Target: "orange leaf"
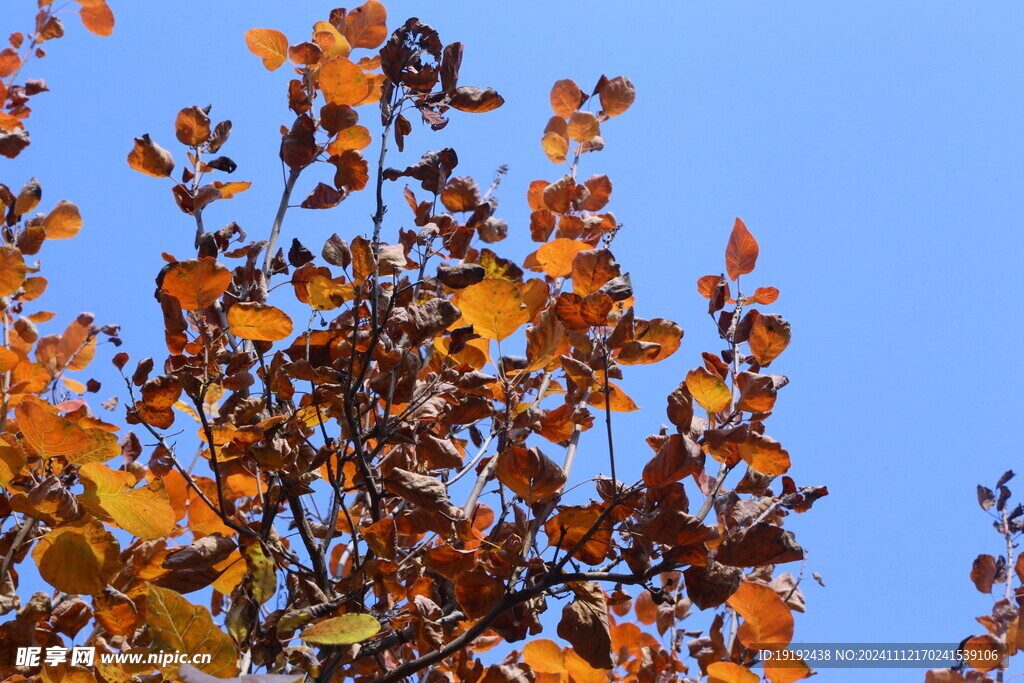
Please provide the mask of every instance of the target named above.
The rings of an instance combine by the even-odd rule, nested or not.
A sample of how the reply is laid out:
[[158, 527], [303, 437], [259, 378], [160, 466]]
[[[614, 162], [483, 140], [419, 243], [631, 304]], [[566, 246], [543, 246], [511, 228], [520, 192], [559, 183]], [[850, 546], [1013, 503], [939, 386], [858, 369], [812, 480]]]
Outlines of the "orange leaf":
[[174, 264], [165, 274], [161, 287], [162, 291], [178, 300], [182, 310], [201, 310], [213, 304], [227, 289], [231, 281], [231, 272], [212, 257], [204, 257], [200, 259], [192, 259]]
[[369, 0], [361, 6], [350, 11], [345, 17], [345, 37], [353, 49], [358, 47], [373, 49], [379, 47], [384, 41], [387, 36], [386, 21], [387, 16], [385, 6], [376, 0]]
[[151, 140], [148, 133], [139, 138], [135, 138], [133, 148], [126, 159], [132, 169], [154, 177], [169, 177], [174, 168], [175, 164], [170, 153]]
[[176, 137], [182, 144], [193, 147], [203, 144], [209, 139], [211, 134], [210, 119], [204, 110], [196, 106], [181, 109], [176, 118], [175, 127]]
[[272, 72], [277, 69], [288, 60], [288, 41], [285, 35], [279, 31], [272, 29], [255, 28], [244, 33], [247, 46], [252, 53], [262, 59], [265, 67]]
[[27, 270], [23, 255], [16, 247], [0, 247], [0, 297], [10, 296], [20, 289], [25, 281]]
[[776, 591], [765, 585], [744, 581], [727, 602], [744, 619], [737, 631], [737, 637], [744, 646], [754, 649], [783, 649], [793, 640], [794, 620], [791, 612]]
[[757, 304], [768, 305], [773, 303], [778, 299], [779, 293], [779, 289], [772, 287], [758, 287], [755, 291], [753, 299]]
[[88, 449], [90, 442], [89, 436], [83, 428], [51, 411], [43, 402], [33, 397], [28, 397], [15, 407], [15, 414], [18, 426], [24, 439], [41, 458], [48, 458], [72, 455]]
[[276, 307], [254, 302], [242, 302], [234, 305], [228, 310], [227, 317], [231, 333], [243, 339], [262, 341], [278, 341], [287, 337], [292, 333], [293, 324], [290, 318], [282, 311]]
[[[812, 671], [808, 665], [801, 659], [787, 659], [784, 663], [777, 660], [770, 660], [764, 663], [764, 675], [773, 683], [791, 683], [808, 678], [812, 675]], [[932, 681], [926, 677], [926, 683], [932, 683]]]
[[47, 239], [66, 239], [71, 238], [78, 234], [82, 226], [82, 219], [78, 207], [74, 204], [65, 200], [60, 200], [46, 217], [43, 223]]
[[785, 474], [790, 468], [790, 460], [788, 452], [776, 441], [770, 437], [751, 432], [746, 440], [738, 446], [739, 454], [750, 467], [764, 474], [774, 476]]
[[780, 316], [773, 314], [771, 315], [760, 315], [754, 320], [748, 340], [752, 354], [760, 365], [767, 366], [785, 350], [791, 339], [791, 325]]
[[717, 661], [708, 665], [707, 669], [708, 679], [708, 683], [756, 683], [760, 680], [757, 674], [746, 668], [731, 662]]
[[730, 279], [735, 280], [741, 275], [752, 272], [755, 266], [759, 251], [758, 244], [741, 219], [736, 218], [726, 251], [726, 267]]
[[104, 1], [100, 0], [92, 2], [87, 6], [83, 6], [80, 11], [80, 15], [83, 26], [93, 34], [101, 36], [110, 36], [113, 32], [115, 22], [114, 15]]
[[527, 643], [523, 649], [523, 661], [529, 665], [534, 672], [541, 673], [560, 674], [566, 671], [565, 663], [562, 648], [556, 643], [548, 639], [536, 639]]
[[580, 241], [566, 238], [560, 238], [542, 245], [537, 252], [537, 259], [546, 274], [554, 278], [565, 277], [572, 273], [573, 262], [577, 254], [591, 249], [590, 245]]
[[513, 446], [503, 451], [498, 457], [498, 462], [495, 472], [497, 478], [530, 505], [546, 498], [558, 492], [566, 482], [566, 476], [562, 468], [536, 448], [527, 449]]
[[553, 87], [550, 94], [550, 100], [552, 108], [555, 114], [563, 119], [567, 119], [579, 108], [582, 98], [582, 93], [578, 85], [573, 81], [569, 79], [564, 79], [556, 82]]
[[319, 85], [327, 101], [337, 105], [347, 105], [351, 106], [359, 104], [368, 94], [369, 86], [366, 75], [355, 64], [345, 57], [339, 56], [331, 59], [320, 68]]
[[596, 116], [589, 112], [577, 111], [572, 113], [568, 123], [568, 134], [571, 139], [577, 142], [586, 142], [600, 135], [600, 126]]
[[327, 148], [328, 155], [339, 155], [346, 150], [360, 150], [370, 145], [372, 141], [371, 135], [368, 129], [360, 125], [354, 125], [343, 129], [338, 133], [336, 138], [330, 142]]

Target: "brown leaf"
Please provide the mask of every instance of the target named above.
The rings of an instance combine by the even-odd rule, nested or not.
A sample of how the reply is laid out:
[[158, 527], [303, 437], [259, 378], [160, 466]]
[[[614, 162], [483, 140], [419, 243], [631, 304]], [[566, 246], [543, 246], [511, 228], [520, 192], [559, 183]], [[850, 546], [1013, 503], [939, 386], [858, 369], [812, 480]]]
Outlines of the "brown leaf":
[[461, 111], [473, 113], [484, 113], [498, 108], [504, 104], [504, 99], [492, 88], [481, 89], [473, 86], [463, 86], [457, 88], [451, 96], [448, 104], [453, 108]]
[[705, 455], [699, 446], [686, 435], [674, 434], [668, 437], [655, 456], [645, 467], [643, 471], [643, 480], [651, 488], [661, 487], [682, 479], [701, 470], [705, 461]]
[[995, 558], [991, 555], [987, 554], [982, 554], [977, 556], [973, 562], [970, 574], [970, 578], [979, 592], [989, 594], [991, 593], [997, 574]]
[[779, 564], [801, 560], [805, 557], [803, 550], [795, 541], [791, 532], [770, 524], [760, 522], [737, 533], [729, 533], [719, 546], [716, 559], [723, 564], [736, 567], [756, 567], [772, 564]]
[[511, 445], [500, 454], [495, 472], [497, 478], [530, 505], [547, 498], [560, 491], [567, 479], [564, 470], [535, 447], [528, 449]]
[[170, 153], [151, 140], [148, 133], [139, 138], [135, 138], [134, 146], [127, 158], [130, 168], [154, 177], [169, 177], [175, 165]]
[[625, 112], [634, 102], [636, 94], [635, 88], [628, 78], [620, 76], [607, 80], [603, 79], [598, 88], [598, 93], [601, 103], [603, 115], [609, 117], [617, 116]]
[[500, 580], [489, 574], [481, 567], [477, 567], [458, 576], [455, 582], [455, 595], [459, 605], [468, 618], [477, 619], [487, 614], [501, 599], [505, 593], [505, 586]]
[[710, 560], [706, 566], [692, 566], [683, 571], [687, 596], [699, 609], [703, 610], [724, 604], [728, 599], [738, 588], [742, 580], [742, 572], [739, 568], [728, 567]]
[[[570, 643], [576, 653], [595, 669], [611, 669], [615, 667], [611, 655], [611, 638], [606, 599], [598, 584], [583, 584], [575, 599], [563, 608], [562, 617], [557, 628], [558, 635]], [[580, 596], [580, 591], [585, 591], [585, 597]]]
[[436, 478], [414, 473], [403, 469], [395, 468], [384, 480], [385, 487], [392, 493], [420, 507], [434, 509], [445, 506], [448, 502], [447, 488]]

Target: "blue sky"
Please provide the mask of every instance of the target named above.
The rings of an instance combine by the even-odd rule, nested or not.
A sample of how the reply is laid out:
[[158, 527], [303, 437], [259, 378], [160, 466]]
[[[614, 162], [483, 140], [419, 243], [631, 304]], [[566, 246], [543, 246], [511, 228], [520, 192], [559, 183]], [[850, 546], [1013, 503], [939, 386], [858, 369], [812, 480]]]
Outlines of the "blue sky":
[[[606, 149], [583, 163], [582, 174], [607, 173], [615, 183], [610, 209], [625, 226], [613, 250], [633, 279], [641, 315], [671, 317], [687, 330], [682, 349], [668, 362], [627, 372], [626, 389], [646, 411], [616, 418], [616, 442], [625, 471], [637, 474], [650, 453], [642, 439], [664, 422], [664, 397], [706, 351], [720, 348], [693, 282], [702, 274], [722, 272], [724, 247], [734, 216], [741, 216], [762, 245], [758, 269], [744, 281], [782, 290], [774, 309], [793, 323], [793, 343], [772, 368], [790, 377], [768, 426], [794, 457], [792, 474], [800, 485], [826, 484], [832, 495], [789, 523], [828, 587], [805, 584], [809, 610], [797, 620], [798, 642], [953, 642], [982, 629], [972, 620], [992, 605], [967, 579], [977, 553], [999, 553], [1000, 541], [975, 502], [974, 488], [1020, 462], [1012, 418], [1021, 378], [1016, 347], [1022, 333], [1018, 189], [1023, 155], [1020, 127], [1023, 5], [1011, 2], [773, 2], [601, 3], [597, 2], [433, 3], [390, 1], [389, 26], [414, 15], [438, 28], [444, 41], [465, 43], [462, 83], [496, 87], [507, 105], [487, 115], [457, 114], [440, 134], [415, 125], [404, 156], [390, 158], [400, 168], [427, 149], [456, 146], [462, 173], [487, 183], [498, 164], [509, 164], [498, 213], [511, 224], [506, 249], [521, 257], [530, 252], [525, 191], [529, 181], [561, 175], [539, 149], [551, 83], [572, 77], [587, 90], [601, 74], [629, 76], [639, 92], [632, 110], [605, 125]], [[86, 228], [76, 240], [47, 245], [41, 256], [50, 284], [44, 306], [67, 317], [87, 309], [102, 323], [119, 323], [133, 360], [163, 352], [160, 312], [151, 294], [162, 250], [182, 256], [192, 251], [192, 223], [174, 207], [168, 184], [132, 172], [124, 161], [134, 136], [147, 132], [185, 161], [173, 133], [174, 114], [183, 106], [213, 104], [212, 118], [235, 122], [224, 152], [240, 164], [232, 179], [253, 180], [253, 190], [204, 212], [210, 228], [235, 220], [254, 238], [266, 236], [281, 186], [276, 130], [291, 119], [284, 102], [286, 69], [270, 74], [246, 49], [241, 35], [250, 27], [278, 28], [296, 43], [331, 7], [317, 2], [114, 2], [116, 34], [101, 40], [74, 26], [27, 75], [44, 77], [53, 91], [34, 100], [33, 145], [16, 161], [6, 161], [3, 182], [16, 187], [35, 174], [43, 182], [43, 210], [64, 197], [81, 206]], [[349, 237], [369, 231], [369, 192], [329, 212], [291, 211], [284, 234], [317, 250], [333, 231]], [[578, 467], [591, 473], [605, 467], [605, 450], [596, 437], [583, 447]], [[390, 234], [410, 222], [397, 184], [391, 188]], [[10, 31], [30, 25], [33, 2], [6, 12]], [[104, 363], [97, 363], [103, 397], [123, 393]], [[872, 671], [871, 680], [921, 680], [915, 673]], [[825, 670], [819, 680], [854, 680], [853, 671]], [[330, 174], [313, 171], [297, 195]]]

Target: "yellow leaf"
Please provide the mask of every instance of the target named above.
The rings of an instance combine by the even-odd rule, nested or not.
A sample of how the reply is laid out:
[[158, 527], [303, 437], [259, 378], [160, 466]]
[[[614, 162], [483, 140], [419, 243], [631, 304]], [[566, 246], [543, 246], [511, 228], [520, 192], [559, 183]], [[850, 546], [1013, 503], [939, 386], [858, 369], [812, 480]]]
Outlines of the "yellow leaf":
[[352, 284], [343, 284], [318, 274], [310, 280], [307, 286], [309, 304], [315, 309], [321, 311], [333, 310], [341, 306], [344, 302], [354, 300], [355, 292]]
[[530, 319], [529, 311], [525, 303], [521, 286], [504, 279], [486, 279], [462, 290], [458, 295], [457, 305], [460, 309], [465, 320], [474, 326], [474, 332], [485, 338], [501, 341], [509, 336]]
[[562, 163], [566, 161], [566, 155], [568, 151], [568, 140], [557, 132], [552, 131], [545, 134], [542, 139], [542, 147], [549, 160], [555, 163]]
[[694, 399], [706, 410], [710, 412], [718, 412], [728, 408], [732, 399], [731, 391], [722, 379], [703, 368], [696, 368], [687, 373], [685, 381], [687, 387]]
[[105, 521], [111, 521], [138, 538], [156, 539], [168, 536], [174, 528], [176, 516], [162, 481], [156, 480], [138, 489], [134, 488], [136, 481], [134, 475], [123, 471], [116, 471], [102, 464], [92, 463], [81, 466], [79, 474], [86, 491], [78, 496], [79, 502], [96, 516]]
[[211, 184], [220, 191], [221, 199], [229, 199], [242, 192], [246, 191], [253, 184], [249, 181], [239, 181], [225, 182], [215, 181]]
[[541, 246], [537, 251], [537, 260], [546, 274], [553, 278], [564, 277], [571, 274], [573, 261], [578, 253], [592, 249], [590, 245], [577, 240], [565, 238], [558, 238]]
[[288, 41], [285, 35], [278, 30], [257, 28], [248, 30], [245, 34], [246, 44], [251, 52], [257, 56], [262, 58], [264, 66], [269, 70], [273, 71], [280, 67], [287, 59]]
[[[216, 627], [209, 613], [205, 608], [191, 603], [180, 594], [172, 590], [150, 585], [147, 592], [146, 627], [152, 639], [152, 650], [176, 651], [190, 653], [205, 653], [213, 655], [209, 663], [195, 665], [199, 670], [212, 676], [223, 678], [234, 676], [238, 671], [237, 661], [238, 653], [234, 642], [231, 637]], [[174, 663], [160, 667], [164, 673], [173, 673], [181, 666]]]
[[306, 642], [318, 645], [341, 645], [358, 643], [368, 639], [378, 633], [381, 627], [380, 623], [370, 615], [364, 614], [350, 613], [337, 617], [333, 617], [309, 626], [301, 632], [300, 638]]
[[269, 305], [251, 302], [243, 302], [233, 305], [228, 311], [227, 317], [231, 333], [243, 339], [262, 341], [277, 341], [285, 338], [291, 334], [293, 329], [292, 321], [284, 312], [277, 308]]
[[565, 663], [562, 648], [556, 643], [548, 639], [536, 639], [527, 643], [523, 649], [523, 660], [535, 672], [541, 673], [560, 674], [566, 671]]
[[330, 22], [324, 21], [319, 21], [314, 25], [313, 32], [314, 30], [313, 38], [316, 43], [322, 50], [324, 60], [329, 60], [337, 56], [348, 57], [351, 51], [351, 46], [347, 40]]
[[73, 594], [93, 594], [101, 592], [121, 567], [119, 544], [114, 536], [97, 520], [86, 517], [74, 523], [57, 527], [42, 537], [33, 550], [32, 556], [43, 579], [58, 590]]

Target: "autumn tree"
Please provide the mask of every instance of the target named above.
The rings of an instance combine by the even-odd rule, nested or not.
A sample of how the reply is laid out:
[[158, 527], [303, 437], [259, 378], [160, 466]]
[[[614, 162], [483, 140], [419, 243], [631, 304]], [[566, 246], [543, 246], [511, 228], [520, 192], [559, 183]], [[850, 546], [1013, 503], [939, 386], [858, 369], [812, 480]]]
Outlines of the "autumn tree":
[[[802, 605], [803, 551], [783, 523], [828, 492], [789, 478], [790, 454], [765, 428], [788, 378], [769, 370], [790, 343], [790, 325], [770, 310], [778, 290], [747, 285], [759, 255], [758, 243], [739, 218], [726, 239], [724, 271], [696, 281], [723, 348], [694, 357], [697, 366], [668, 385], [664, 411], [651, 414], [647, 456], [639, 481], [617, 479], [614, 414], [638, 409], [621, 385], [629, 366], [662, 362], [680, 349], [683, 328], [663, 316], [668, 302], [642, 303], [612, 251], [614, 241], [633, 238], [608, 209], [614, 185], [598, 166], [606, 139], [637, 96], [630, 79], [602, 77], [586, 92], [570, 79], [555, 82], [539, 149], [554, 163], [552, 178], [528, 184], [529, 225], [509, 225], [498, 211], [501, 171], [488, 185], [459, 174], [456, 149], [431, 149], [429, 133], [504, 104], [498, 91], [459, 83], [464, 47], [414, 17], [389, 30], [384, 6], [371, 0], [353, 10], [334, 9], [297, 43], [273, 29], [250, 29], [244, 41], [268, 70], [285, 69], [289, 120], [281, 127], [280, 158], [285, 180], [270, 232], [252, 241], [237, 224], [208, 226], [203, 210], [249, 190], [230, 156], [231, 121], [217, 121], [210, 107], [186, 106], [174, 118], [175, 141], [141, 135], [129, 144], [128, 165], [165, 183], [194, 235], [194, 253], [169, 255], [154, 280], [168, 356], [133, 361], [123, 352], [111, 359], [124, 376], [124, 426], [99, 418], [85, 401], [91, 384], [74, 379], [96, 355], [98, 341], [117, 332], [80, 315], [61, 334], [36, 331], [54, 315], [34, 308], [46, 282], [25, 260], [54, 239], [73, 237], [83, 222], [69, 201], [36, 215], [40, 188], [33, 180], [17, 194], [0, 185], [5, 218], [0, 266], [4, 334], [0, 460], [2, 581], [0, 670], [14, 679], [126, 681], [134, 674], [146, 680], [363, 681], [668, 680], [757, 681], [758, 650], [786, 648]], [[101, 654], [171, 651], [212, 654], [208, 663], [33, 665], [13, 661], [17, 647], [90, 644]], [[312, 250], [288, 232], [297, 210], [341, 210], [350, 193], [373, 192], [376, 210], [364, 226]], [[499, 242], [528, 234], [537, 248], [521, 264], [499, 255]], [[18, 140], [22, 94], [11, 81], [1, 123]], [[774, 683], [804, 679], [811, 671], [800, 663], [758, 669]], [[427, 150], [406, 169], [388, 165], [389, 148]], [[25, 596], [18, 588], [36, 573], [52, 590]], [[90, 26], [103, 2], [82, 2], [82, 18]], [[686, 620], [697, 610], [711, 615], [698, 635]], [[292, 197], [300, 177], [318, 183], [304, 198]], [[50, 10], [44, 5], [32, 39], [43, 40]], [[589, 472], [577, 462], [585, 443]], [[198, 435], [194, 450], [181, 433]]]
[[1024, 596], [1024, 556], [1017, 552], [1017, 542], [1024, 531], [1024, 504], [1012, 504], [1012, 490], [1007, 486], [1016, 474], [1010, 470], [1002, 474], [992, 489], [978, 484], [977, 495], [979, 505], [992, 519], [992, 526], [1000, 540], [996, 556], [986, 553], [977, 556], [970, 567], [969, 578], [979, 593], [993, 596], [993, 604], [989, 613], [977, 617], [977, 622], [984, 628], [984, 632], [963, 638], [958, 645], [964, 656], [957, 666], [947, 669], [934, 669], [926, 672], [925, 683], [981, 683], [1002, 682], [1013, 677], [1006, 677], [1012, 659], [1024, 646], [1024, 632], [1021, 628], [1020, 613], [1021, 600]]

